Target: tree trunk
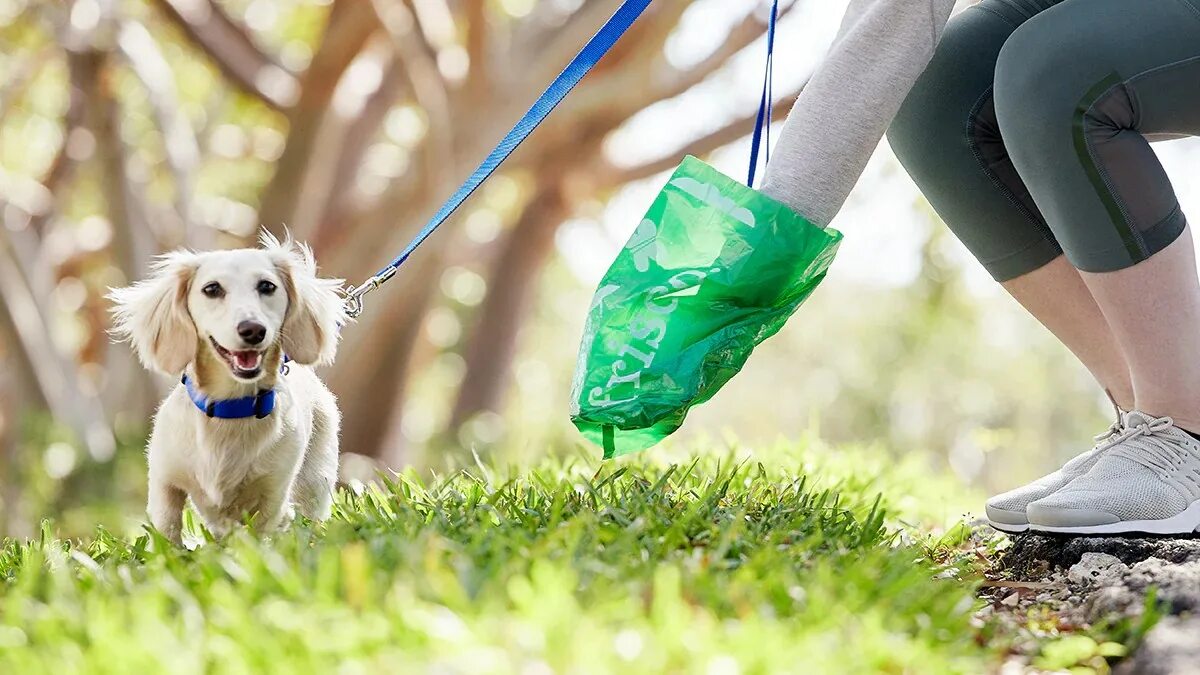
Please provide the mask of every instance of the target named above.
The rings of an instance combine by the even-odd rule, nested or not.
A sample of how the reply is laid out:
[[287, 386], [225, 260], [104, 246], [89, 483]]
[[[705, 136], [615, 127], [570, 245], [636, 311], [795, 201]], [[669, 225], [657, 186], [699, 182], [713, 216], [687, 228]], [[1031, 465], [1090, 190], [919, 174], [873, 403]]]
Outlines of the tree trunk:
[[508, 383], [520, 331], [534, 295], [534, 287], [544, 265], [553, 250], [555, 232], [560, 222], [566, 217], [568, 209], [562, 185], [555, 183], [546, 187], [532, 200], [506, 238], [501, 253], [494, 261], [488, 277], [488, 293], [467, 343], [464, 356], [466, 365], [465, 375], [459, 389], [447, 431], [453, 434], [480, 412], [497, 410], [502, 402], [502, 394]]
[[348, 327], [355, 335], [342, 348], [338, 365], [329, 379], [331, 387], [340, 400], [343, 417], [340, 450], [383, 460], [394, 467], [400, 465], [404, 449], [383, 446], [389, 430], [397, 423], [411, 377], [411, 357], [419, 340], [424, 318], [438, 284], [429, 282], [441, 268], [441, 257], [433, 246], [406, 266], [385, 288], [370, 296], [367, 312], [375, 315], [369, 325]]
[[74, 362], [57, 351], [52, 340], [48, 322], [44, 313], [51, 303], [46, 293], [36, 294], [15, 255], [8, 238], [21, 233], [0, 236], [0, 303], [9, 314], [16, 339], [9, 348], [23, 350], [26, 362], [34, 375], [41, 397], [45, 399], [56, 419], [73, 430], [81, 444], [97, 458], [109, 457], [114, 447], [113, 437], [98, 399], [80, 389]]
[[283, 152], [276, 163], [276, 173], [264, 190], [259, 215], [261, 225], [278, 236], [282, 236], [284, 227], [293, 217], [295, 206], [316, 151], [321, 128], [338, 82], [378, 24], [370, 3], [365, 0], [337, 0], [331, 10], [324, 38], [302, 79], [300, 97], [288, 114], [289, 131]]
[[[144, 193], [145, 186], [135, 182], [128, 170], [129, 157], [121, 133], [122, 110], [109, 83], [111, 60], [107, 54], [96, 51], [71, 54], [72, 72], [79, 70], [78, 85], [82, 88], [91, 116], [89, 122], [97, 141], [97, 160], [100, 166], [106, 204], [113, 234], [110, 250], [115, 263], [128, 284], [146, 277], [153, 256], [161, 252], [159, 243], [150, 227], [146, 204], [138, 196]], [[153, 413], [160, 392], [151, 374], [136, 362], [129, 350], [110, 350], [108, 364], [110, 374], [104, 397], [110, 417], [121, 411], [148, 417]], [[179, 189], [189, 189], [184, 184]]]
[[45, 410], [48, 405], [28, 355], [22, 347], [13, 316], [5, 302], [0, 298], [0, 353], [9, 367], [0, 372], [0, 508], [3, 514], [0, 520], [4, 528], [3, 535], [13, 537], [28, 536], [31, 532], [29, 519], [25, 513], [21, 482], [16, 474], [19, 463], [17, 453], [20, 448], [22, 423], [31, 410], [38, 409]]
[[324, 202], [313, 220], [315, 232], [320, 232], [324, 223], [337, 220], [350, 210], [357, 189], [355, 183], [362, 162], [392, 106], [404, 89], [403, 68], [394, 58], [384, 72], [380, 86], [367, 100], [360, 114], [345, 129], [336, 152], [330, 153], [335, 157]]

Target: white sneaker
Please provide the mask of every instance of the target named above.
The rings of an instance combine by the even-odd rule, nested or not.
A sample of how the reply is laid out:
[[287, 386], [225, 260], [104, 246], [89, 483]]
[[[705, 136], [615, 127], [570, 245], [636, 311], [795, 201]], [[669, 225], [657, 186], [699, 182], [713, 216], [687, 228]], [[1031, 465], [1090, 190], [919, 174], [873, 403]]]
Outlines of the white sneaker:
[[1030, 503], [1052, 495], [1076, 479], [1086, 474], [1097, 462], [1105, 451], [1113, 446], [1115, 440], [1123, 431], [1123, 412], [1113, 401], [1116, 419], [1107, 431], [1095, 437], [1095, 444], [1092, 449], [1077, 456], [1068, 462], [1060, 469], [1025, 485], [995, 496], [988, 500], [985, 507], [988, 522], [992, 527], [1005, 533], [1014, 534], [1026, 531], [1030, 523], [1027, 514], [1027, 508]]
[[1027, 510], [1031, 528], [1038, 531], [1078, 534], [1109, 534], [1124, 533], [1177, 534], [1191, 533], [1200, 529], [1200, 442], [1174, 424], [1170, 417], [1158, 418], [1133, 410], [1124, 419], [1125, 429], [1115, 438], [1109, 451], [1103, 453], [1087, 473], [1053, 494], [1029, 504]]

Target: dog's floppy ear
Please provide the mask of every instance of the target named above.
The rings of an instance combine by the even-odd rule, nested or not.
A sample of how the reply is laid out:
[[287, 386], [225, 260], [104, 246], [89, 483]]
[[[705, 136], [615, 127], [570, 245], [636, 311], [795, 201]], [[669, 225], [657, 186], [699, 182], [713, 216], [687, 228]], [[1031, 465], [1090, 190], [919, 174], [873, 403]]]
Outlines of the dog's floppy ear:
[[177, 251], [160, 257], [152, 267], [151, 276], [128, 287], [111, 290], [108, 296], [113, 302], [114, 333], [119, 339], [130, 341], [141, 362], [148, 368], [175, 376], [179, 375], [193, 358], [198, 338], [194, 323], [187, 309], [187, 295], [191, 280], [199, 264], [199, 256], [189, 251]]
[[333, 362], [336, 352], [340, 326], [348, 322], [344, 303], [339, 291], [343, 287], [344, 280], [318, 277], [316, 264], [311, 250], [307, 245], [294, 242], [288, 236], [282, 243], [269, 233], [264, 232], [261, 238], [261, 246], [271, 257], [283, 280], [289, 303], [281, 334], [281, 342], [284, 352], [293, 360], [303, 365], [325, 365]]

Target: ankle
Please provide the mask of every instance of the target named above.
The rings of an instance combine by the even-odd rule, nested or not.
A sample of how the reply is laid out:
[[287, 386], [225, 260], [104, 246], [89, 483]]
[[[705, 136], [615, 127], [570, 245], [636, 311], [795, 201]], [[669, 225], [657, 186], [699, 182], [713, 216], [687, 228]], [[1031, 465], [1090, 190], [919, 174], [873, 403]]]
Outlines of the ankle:
[[1136, 409], [1136, 398], [1131, 387], [1115, 388], [1109, 386], [1105, 391], [1111, 401], [1119, 407], [1123, 411], [1128, 411]]
[[1200, 440], [1200, 415], [1186, 411], [1173, 411], [1169, 408], [1161, 406], [1151, 406], [1140, 404], [1133, 409], [1152, 417], [1170, 417], [1176, 427]]

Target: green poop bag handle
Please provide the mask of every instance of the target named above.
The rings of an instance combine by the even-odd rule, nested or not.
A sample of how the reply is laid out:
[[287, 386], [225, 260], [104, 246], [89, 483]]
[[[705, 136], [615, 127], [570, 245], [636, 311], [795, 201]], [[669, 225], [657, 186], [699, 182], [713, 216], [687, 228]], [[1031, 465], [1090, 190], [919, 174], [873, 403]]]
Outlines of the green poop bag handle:
[[588, 312], [572, 387], [570, 413], [573, 422], [586, 438], [602, 446], [606, 459], [646, 449], [680, 428], [690, 408], [711, 399], [744, 365], [756, 345], [777, 332], [824, 278], [843, 235], [814, 225], [783, 204], [752, 189], [760, 147], [769, 148], [772, 61], [777, 3], [773, 4], [768, 34], [768, 57], [747, 185], [731, 179], [693, 156], [686, 158], [663, 188], [599, 284]]

